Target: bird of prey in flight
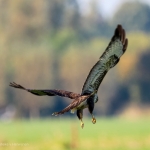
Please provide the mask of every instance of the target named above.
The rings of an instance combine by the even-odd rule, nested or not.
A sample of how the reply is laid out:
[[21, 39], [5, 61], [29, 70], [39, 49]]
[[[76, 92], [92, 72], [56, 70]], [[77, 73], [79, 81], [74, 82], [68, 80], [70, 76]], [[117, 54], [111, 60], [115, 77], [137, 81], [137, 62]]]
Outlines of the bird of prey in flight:
[[48, 90], [28, 89], [14, 82], [10, 83], [11, 88], [12, 87], [17, 88], [28, 91], [29, 92], [38, 96], [42, 96], [46, 95], [51, 96], [58, 96], [67, 97], [74, 100], [67, 107], [62, 110], [58, 112], [53, 112], [55, 113], [51, 114], [56, 116], [64, 113], [70, 111], [73, 113], [76, 112], [77, 116], [81, 122], [81, 126], [83, 129], [84, 125], [84, 124], [82, 120], [83, 116], [83, 109], [87, 107], [89, 111], [92, 116], [92, 123], [95, 124], [96, 120], [93, 114], [94, 106], [97, 101], [98, 101], [98, 97], [97, 92], [100, 85], [103, 79], [109, 70], [115, 66], [119, 61], [121, 56], [123, 55], [127, 48], [128, 44], [128, 39], [126, 39], [125, 32], [121, 25], [118, 25], [110, 42], [106, 49], [98, 61], [93, 67], [90, 72], [83, 86], [81, 94], [77, 94], [72, 92], [62, 90], [52, 89]]

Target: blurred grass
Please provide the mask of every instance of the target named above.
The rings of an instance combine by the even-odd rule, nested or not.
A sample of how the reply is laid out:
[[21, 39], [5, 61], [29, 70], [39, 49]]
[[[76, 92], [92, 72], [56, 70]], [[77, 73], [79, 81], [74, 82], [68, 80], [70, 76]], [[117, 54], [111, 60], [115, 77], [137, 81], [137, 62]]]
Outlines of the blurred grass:
[[[67, 150], [71, 149], [84, 150], [95, 150], [99, 149], [106, 150], [148, 150], [150, 149], [150, 119], [147, 118], [143, 119], [133, 120], [129, 120], [118, 118], [107, 118], [97, 119], [97, 122], [94, 126], [89, 118], [84, 120], [85, 125], [84, 129], [80, 129], [80, 122], [76, 119], [57, 119], [41, 120], [34, 120], [30, 121], [28, 120], [24, 120], [9, 122], [0, 122], [0, 150], [18, 150], [22, 149], [23, 150], [27, 149], [38, 150]], [[15, 146], [10, 145], [6, 146], [2, 146], [2, 143], [9, 143], [7, 144], [16, 143], [22, 144], [27, 142], [27, 145]]]

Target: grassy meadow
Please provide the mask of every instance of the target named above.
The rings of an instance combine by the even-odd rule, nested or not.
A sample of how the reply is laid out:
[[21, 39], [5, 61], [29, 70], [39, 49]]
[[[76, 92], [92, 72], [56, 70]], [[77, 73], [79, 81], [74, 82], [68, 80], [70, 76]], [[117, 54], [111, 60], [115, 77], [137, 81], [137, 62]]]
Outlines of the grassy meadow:
[[118, 118], [105, 118], [97, 119], [97, 124], [93, 125], [90, 118], [84, 119], [85, 124], [84, 129], [80, 129], [80, 122], [76, 119], [67, 119], [62, 117], [55, 119], [27, 120], [23, 120], [8, 122], [0, 122], [0, 149], [3, 150], [63, 150], [69, 150], [73, 149], [80, 150], [99, 150], [97, 149], [106, 150], [150, 150], [150, 119], [146, 118], [133, 120]]

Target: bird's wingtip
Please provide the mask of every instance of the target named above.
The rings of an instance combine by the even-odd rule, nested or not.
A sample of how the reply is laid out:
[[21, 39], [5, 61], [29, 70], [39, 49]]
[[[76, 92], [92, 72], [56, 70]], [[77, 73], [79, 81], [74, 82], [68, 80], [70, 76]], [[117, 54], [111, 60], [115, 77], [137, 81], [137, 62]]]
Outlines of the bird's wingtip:
[[54, 116], [58, 116], [58, 114], [59, 113], [55, 112], [51, 115]]

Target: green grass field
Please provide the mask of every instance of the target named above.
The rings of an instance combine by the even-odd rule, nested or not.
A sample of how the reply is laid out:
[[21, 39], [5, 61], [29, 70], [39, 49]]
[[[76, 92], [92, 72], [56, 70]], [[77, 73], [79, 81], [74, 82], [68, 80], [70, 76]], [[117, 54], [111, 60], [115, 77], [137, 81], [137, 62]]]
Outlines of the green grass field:
[[67, 119], [59, 117], [57, 119], [49, 120], [51, 119], [45, 120], [37, 120], [27, 121], [27, 120], [8, 122], [0, 122], [0, 150], [69, 150], [73, 149], [80, 150], [99, 150], [97, 149], [106, 150], [150, 150], [150, 120], [149, 118], [134, 120], [130, 120], [117, 118], [97, 119], [97, 122], [94, 126], [91, 122], [91, 119], [88, 118], [84, 120], [85, 125], [84, 129], [80, 129], [80, 122], [76, 119]]

